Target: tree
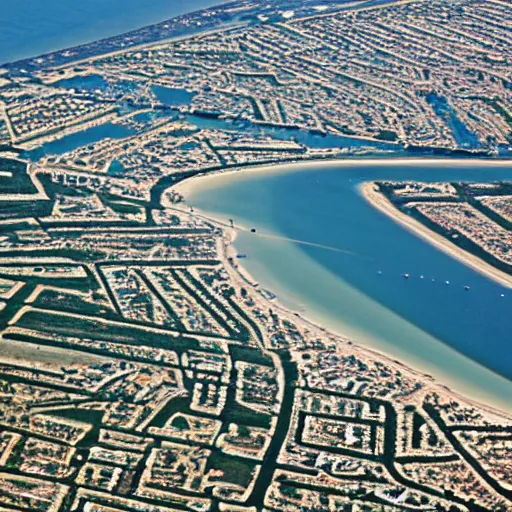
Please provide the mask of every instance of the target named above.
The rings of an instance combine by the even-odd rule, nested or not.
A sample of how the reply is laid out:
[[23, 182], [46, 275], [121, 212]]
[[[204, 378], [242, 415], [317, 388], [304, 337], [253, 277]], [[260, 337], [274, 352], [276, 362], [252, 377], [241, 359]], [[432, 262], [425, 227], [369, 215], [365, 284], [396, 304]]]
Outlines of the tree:
[[243, 438], [249, 438], [250, 436], [250, 430], [247, 426], [243, 425], [239, 425], [238, 428], [238, 435]]

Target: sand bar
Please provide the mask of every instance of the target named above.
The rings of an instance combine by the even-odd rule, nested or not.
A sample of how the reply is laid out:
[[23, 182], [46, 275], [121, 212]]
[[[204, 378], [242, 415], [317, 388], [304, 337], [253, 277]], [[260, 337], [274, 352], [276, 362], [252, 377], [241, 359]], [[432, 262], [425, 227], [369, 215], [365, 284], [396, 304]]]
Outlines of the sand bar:
[[468, 252], [454, 244], [444, 237], [439, 234], [434, 232], [415, 219], [402, 212], [398, 209], [382, 194], [377, 189], [376, 185], [372, 182], [366, 182], [360, 186], [360, 192], [370, 204], [402, 226], [423, 239], [438, 249], [445, 252], [454, 258], [490, 279], [508, 288], [512, 288], [512, 276], [494, 267], [480, 258]]

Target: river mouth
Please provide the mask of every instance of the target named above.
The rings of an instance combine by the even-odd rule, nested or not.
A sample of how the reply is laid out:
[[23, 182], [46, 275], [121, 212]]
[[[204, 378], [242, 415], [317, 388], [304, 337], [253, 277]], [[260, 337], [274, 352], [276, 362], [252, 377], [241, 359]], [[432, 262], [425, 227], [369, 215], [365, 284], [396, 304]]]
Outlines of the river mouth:
[[[226, 222], [232, 218], [236, 226], [255, 227], [256, 233], [241, 229], [235, 244], [236, 249], [247, 257], [239, 261], [262, 286], [276, 294], [281, 302], [308, 318], [431, 375], [465, 395], [510, 411], [512, 391], [512, 348], [510, 336], [512, 329], [512, 292], [461, 263], [401, 227], [367, 203], [358, 190], [361, 183], [371, 180], [472, 181], [509, 181], [512, 166], [508, 163], [427, 161], [397, 162], [344, 162], [327, 166], [311, 163], [298, 166], [279, 166], [270, 170], [253, 170], [198, 179], [184, 185], [185, 196], [189, 204]], [[410, 280], [403, 279], [404, 272], [410, 274]]]

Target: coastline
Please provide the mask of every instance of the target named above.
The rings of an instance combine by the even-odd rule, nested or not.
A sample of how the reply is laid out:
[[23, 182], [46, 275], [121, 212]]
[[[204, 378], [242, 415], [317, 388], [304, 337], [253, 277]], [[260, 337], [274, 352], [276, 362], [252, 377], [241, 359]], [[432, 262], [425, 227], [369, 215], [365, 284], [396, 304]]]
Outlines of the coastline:
[[[196, 32], [191, 32], [190, 34], [169, 36], [159, 40], [150, 42], [143, 42], [130, 47], [129, 50], [123, 48], [92, 56], [79, 59], [73, 61], [73, 65], [91, 64], [96, 61], [103, 59], [120, 55], [129, 51], [136, 51], [157, 49], [168, 44], [187, 40], [192, 38], [201, 36], [201, 37], [228, 31], [245, 26], [243, 23], [239, 23], [217, 28], [208, 28], [202, 31]], [[65, 63], [52, 68], [56, 71], [63, 69], [67, 69], [69, 67], [69, 63]], [[221, 5], [229, 0], [225, 0], [213, 5]], [[105, 38], [106, 41], [111, 38]]]
[[[33, 50], [24, 47], [16, 52], [12, 50], [0, 58], [0, 68], [16, 68], [35, 65], [39, 59], [45, 59], [61, 55], [65, 52], [70, 52], [66, 65], [74, 61], [71, 54], [98, 47], [98, 43], [104, 43], [108, 45], [112, 42], [121, 43], [124, 38], [140, 36], [140, 40], [133, 48], [153, 44], [180, 36], [172, 35], [173, 31], [177, 27], [164, 27], [176, 22], [180, 25], [191, 16], [214, 9], [221, 8], [231, 0], [203, 0], [191, 7], [174, 9], [162, 2], [153, 1], [150, 6], [150, 13], [146, 8], [141, 22], [142, 9], [136, 9], [137, 15], [119, 20], [113, 30], [111, 24], [97, 25], [93, 24], [93, 30], [78, 25], [78, 35], [59, 36], [44, 34], [43, 45], [43, 50], [41, 50], [41, 42], [38, 41], [37, 49]], [[170, 28], [168, 35], [153, 40], [151, 34], [144, 39], [144, 34], [158, 29], [163, 32]], [[92, 12], [92, 9], [84, 12], [86, 16], [97, 15], [101, 12]], [[126, 51], [127, 49], [118, 44], [119, 50]], [[77, 23], [76, 19], [71, 19], [70, 23]], [[51, 45], [44, 42], [49, 38]], [[78, 60], [88, 60], [89, 56]], [[96, 58], [102, 53], [95, 53]], [[207, 29], [214, 30], [214, 26]]]
[[441, 166], [445, 165], [456, 166], [466, 166], [470, 163], [476, 167], [501, 167], [512, 166], [512, 159], [454, 158], [443, 158], [399, 157], [391, 157], [384, 155], [378, 158], [372, 157], [348, 158], [344, 159], [337, 158], [304, 160], [283, 163], [279, 162], [240, 166], [217, 170], [212, 172], [200, 173], [179, 182], [172, 186], [172, 190], [185, 196], [192, 190], [200, 178], [203, 184], [205, 180], [237, 173], [256, 171], [273, 173], [283, 171], [298, 171], [305, 168], [309, 168], [313, 165], [320, 170], [331, 167], [350, 167], [355, 165], [362, 166], [393, 166], [426, 165]]
[[[456, 378], [446, 384], [442, 375], [432, 376], [430, 368], [422, 368], [418, 362], [394, 356], [385, 352], [378, 347], [372, 346], [372, 340], [363, 336], [355, 340], [343, 333], [341, 328], [325, 326], [321, 320], [308, 313], [304, 316], [302, 310], [293, 306], [300, 304], [300, 300], [296, 300], [294, 305], [284, 305], [280, 296], [276, 295], [274, 299], [262, 298], [263, 301], [295, 321], [314, 328], [322, 332], [335, 336], [344, 342], [348, 342], [355, 352], [361, 352], [383, 361], [387, 364], [399, 367], [422, 381], [429, 390], [434, 389], [448, 396], [457, 398], [480, 408], [491, 414], [497, 414], [512, 419], [512, 405], [508, 406], [499, 400], [494, 401], [491, 397], [476, 396], [476, 393], [465, 394], [459, 390], [465, 383]], [[234, 277], [257, 289], [273, 292], [273, 290], [262, 287], [258, 280], [238, 261], [234, 264], [229, 261], [229, 256], [234, 256], [237, 252], [234, 246], [239, 232], [249, 232], [249, 228], [238, 222], [236, 228], [231, 227], [226, 221], [211, 213], [202, 211], [194, 207], [194, 215], [214, 225], [223, 231], [222, 239], [224, 248], [221, 254], [221, 259]], [[189, 213], [188, 205], [171, 204], [166, 194], [171, 190], [183, 195], [191, 193], [200, 180], [202, 187], [207, 179], [214, 179], [221, 175], [226, 175], [249, 169], [267, 172], [277, 172], [276, 167], [297, 170], [303, 167], [310, 167], [313, 162], [302, 162], [293, 164], [262, 165], [217, 171], [210, 174], [199, 174], [182, 181], [168, 189], [162, 196], [162, 206], [179, 210]], [[467, 160], [458, 161], [434, 159], [390, 159], [384, 160], [376, 159], [353, 160], [338, 160], [319, 162], [323, 166], [328, 166], [373, 165], [403, 165], [433, 163], [441, 165], [459, 163], [467, 166]], [[484, 167], [488, 165], [510, 165], [510, 161], [490, 161], [480, 160], [471, 163]], [[501, 379], [508, 380], [461, 354], [460, 355], [471, 364], [479, 367]], [[275, 237], [292, 242], [284, 237]], [[435, 340], [444, 345], [443, 341]]]
[[512, 288], [512, 276], [494, 267], [480, 258], [460, 248], [442, 236], [432, 231], [415, 219], [413, 219], [397, 209], [386, 197], [377, 191], [373, 182], [366, 182], [359, 187], [360, 193], [372, 206], [415, 235], [420, 237], [439, 250], [443, 251], [467, 266], [480, 273], [499, 284], [508, 288]]
[[[272, 299], [261, 297], [260, 301], [267, 306], [271, 305], [272, 309], [277, 310], [297, 323], [338, 338], [340, 342], [348, 343], [355, 353], [367, 354], [381, 361], [390, 366], [398, 368], [414, 376], [424, 384], [427, 390], [435, 390], [452, 398], [456, 398], [484, 410], [488, 413], [502, 416], [512, 421], [512, 406], [507, 410], [503, 408], [503, 404], [496, 402], [485, 403], [478, 397], [471, 397], [455, 389], [453, 383], [444, 383], [441, 378], [431, 375], [428, 369], [423, 369], [413, 362], [397, 358], [371, 346], [371, 341], [364, 338], [355, 340], [333, 327], [325, 327], [319, 319], [304, 313], [290, 305], [285, 305], [278, 294]], [[245, 284], [257, 289], [272, 293], [272, 290], [262, 287], [259, 281], [240, 263], [234, 264], [228, 259], [238, 253], [234, 247], [239, 232], [250, 231], [247, 227], [238, 224], [238, 228], [232, 228], [225, 222], [214, 215], [195, 210], [193, 214], [223, 230], [223, 249], [220, 253], [220, 258], [225, 268], [230, 270], [231, 277], [240, 280]], [[478, 362], [470, 361], [475, 364], [481, 366]]]

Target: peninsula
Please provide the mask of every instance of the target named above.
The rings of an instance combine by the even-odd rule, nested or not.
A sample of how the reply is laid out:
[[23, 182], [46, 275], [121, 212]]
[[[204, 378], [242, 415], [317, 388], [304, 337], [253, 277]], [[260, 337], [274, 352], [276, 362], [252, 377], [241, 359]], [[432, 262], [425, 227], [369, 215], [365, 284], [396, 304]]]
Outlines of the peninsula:
[[512, 288], [512, 244], [511, 231], [512, 221], [512, 200], [509, 183], [467, 183], [367, 182], [361, 188], [362, 194], [374, 206], [402, 225], [471, 267], [508, 288]]

